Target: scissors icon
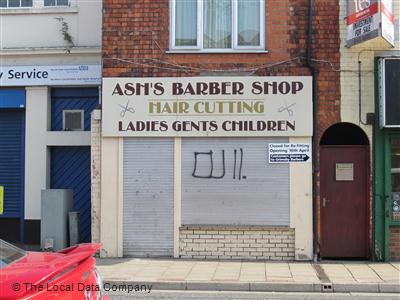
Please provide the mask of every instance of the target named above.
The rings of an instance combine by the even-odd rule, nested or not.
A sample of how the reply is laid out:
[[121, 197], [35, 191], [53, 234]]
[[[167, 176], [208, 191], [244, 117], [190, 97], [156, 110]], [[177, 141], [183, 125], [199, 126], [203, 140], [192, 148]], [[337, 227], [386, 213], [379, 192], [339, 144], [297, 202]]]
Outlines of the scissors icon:
[[285, 101], [285, 106], [280, 107], [278, 110], [278, 112], [282, 112], [287, 111], [289, 116], [292, 116], [294, 112], [293, 111], [291, 108], [297, 103], [290, 104], [292, 105], [287, 105]]
[[121, 118], [122, 117], [125, 117], [126, 112], [135, 113], [135, 109], [134, 108], [129, 106], [129, 100], [128, 100], [125, 106], [124, 106], [120, 104], [119, 105], [122, 109], [120, 113]]

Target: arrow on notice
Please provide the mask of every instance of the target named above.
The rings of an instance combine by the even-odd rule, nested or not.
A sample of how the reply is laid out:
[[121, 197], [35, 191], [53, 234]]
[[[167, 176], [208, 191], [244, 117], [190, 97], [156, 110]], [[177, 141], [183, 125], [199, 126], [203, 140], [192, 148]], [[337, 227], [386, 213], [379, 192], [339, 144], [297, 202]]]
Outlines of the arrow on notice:
[[286, 163], [295, 162], [306, 162], [311, 158], [306, 154], [271, 154], [270, 157], [270, 162], [281, 163], [279, 162], [283, 163], [288, 162]]

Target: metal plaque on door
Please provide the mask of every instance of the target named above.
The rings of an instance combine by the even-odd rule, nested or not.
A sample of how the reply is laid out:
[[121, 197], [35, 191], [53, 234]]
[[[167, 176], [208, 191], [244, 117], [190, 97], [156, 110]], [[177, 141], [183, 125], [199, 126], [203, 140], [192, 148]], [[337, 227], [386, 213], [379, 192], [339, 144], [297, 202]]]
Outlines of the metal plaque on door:
[[354, 179], [354, 164], [352, 163], [336, 163], [336, 178], [335, 176], [336, 181], [353, 181]]

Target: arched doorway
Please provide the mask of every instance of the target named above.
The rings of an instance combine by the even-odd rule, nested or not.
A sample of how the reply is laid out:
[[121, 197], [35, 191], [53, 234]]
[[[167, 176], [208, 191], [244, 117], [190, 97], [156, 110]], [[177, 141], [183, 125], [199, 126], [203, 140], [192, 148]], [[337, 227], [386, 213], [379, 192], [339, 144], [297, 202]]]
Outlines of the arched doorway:
[[368, 138], [362, 129], [352, 123], [338, 123], [327, 129], [323, 135], [320, 142], [320, 223], [321, 227], [320, 246], [320, 257], [325, 258], [369, 258], [369, 174], [370, 170], [369, 163], [369, 143]]

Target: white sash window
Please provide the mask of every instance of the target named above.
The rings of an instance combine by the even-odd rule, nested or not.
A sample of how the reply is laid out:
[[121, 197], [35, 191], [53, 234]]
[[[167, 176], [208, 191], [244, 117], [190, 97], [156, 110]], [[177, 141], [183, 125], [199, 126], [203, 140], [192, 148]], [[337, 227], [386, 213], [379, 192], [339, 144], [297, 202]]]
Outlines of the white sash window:
[[264, 50], [265, 22], [265, 0], [171, 0], [171, 46], [171, 50], [194, 51], [202, 51], [221, 52], [247, 50]]

